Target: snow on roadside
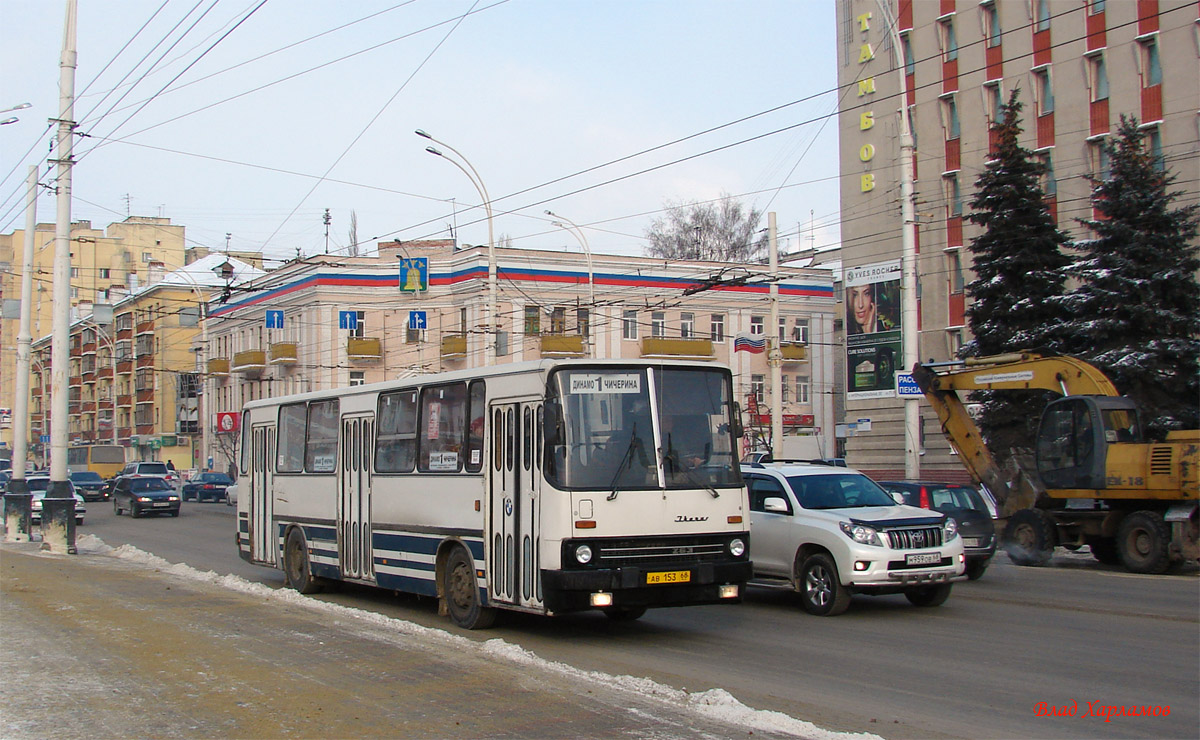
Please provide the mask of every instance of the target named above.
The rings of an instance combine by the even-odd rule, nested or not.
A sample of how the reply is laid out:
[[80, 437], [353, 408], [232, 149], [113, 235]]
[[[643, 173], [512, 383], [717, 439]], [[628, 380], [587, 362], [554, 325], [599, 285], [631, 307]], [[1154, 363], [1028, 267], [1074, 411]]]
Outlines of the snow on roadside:
[[734, 724], [747, 729], [784, 734], [815, 740], [883, 740], [879, 736], [868, 733], [848, 733], [831, 731], [779, 712], [754, 709], [743, 704], [723, 689], [689, 692], [685, 689], [676, 689], [649, 679], [630, 676], [614, 676], [594, 671], [584, 671], [560, 662], [546, 660], [519, 646], [496, 637], [480, 643], [463, 637], [372, 612], [310, 598], [290, 589], [275, 589], [234, 576], [199, 570], [185, 564], [176, 564], [127, 544], [113, 549], [96, 536], [88, 534], [77, 537], [77, 548], [80, 553], [103, 555], [147, 566], [185, 579], [207, 583], [249, 595], [300, 606], [340, 617], [357, 620], [400, 634], [423, 637], [458, 649], [477, 651], [494, 658], [627, 692], [642, 698], [652, 698], [679, 709], [685, 709], [709, 720]]

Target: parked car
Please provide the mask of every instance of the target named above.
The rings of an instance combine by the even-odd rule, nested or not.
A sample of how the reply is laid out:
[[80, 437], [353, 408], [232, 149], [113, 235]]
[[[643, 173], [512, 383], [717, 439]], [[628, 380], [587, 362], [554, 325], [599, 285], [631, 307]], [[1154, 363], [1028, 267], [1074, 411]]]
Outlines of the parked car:
[[126, 476], [118, 479], [113, 489], [112, 497], [115, 514], [119, 516], [122, 512], [127, 510], [133, 518], [152, 513], [156, 514], [165, 513], [178, 517], [180, 513], [180, 496], [170, 485], [165, 478], [156, 476], [130, 477]]
[[198, 502], [209, 500], [215, 502], [225, 499], [228, 487], [234, 484], [233, 480], [225, 473], [203, 472], [195, 475], [181, 486], [180, 492], [182, 500], [194, 499]]
[[89, 471], [76, 471], [68, 474], [71, 481], [74, 485], [77, 492], [87, 501], [98, 501], [107, 500], [107, 496], [104, 492], [106, 481], [97, 473]]
[[957, 521], [959, 534], [963, 541], [966, 563], [966, 574], [970, 580], [977, 580], [984, 574], [996, 551], [996, 536], [992, 513], [985, 497], [976, 488], [967, 485], [922, 481], [903, 480], [899, 481], [879, 481], [885, 490], [899, 494], [907, 505], [938, 511], [953, 517]]
[[235, 482], [226, 489], [225, 501], [226, 505], [233, 506], [237, 505], [237, 500], [239, 484]]
[[0, 470], [0, 488], [6, 487], [8, 482], [12, 477], [12, 473], [11, 469], [7, 469], [3, 470]]
[[791, 463], [758, 463], [741, 466], [749, 490], [754, 574], [757, 581], [786, 583], [799, 593], [804, 610], [817, 616], [834, 616], [847, 610], [852, 594], [877, 595], [903, 593], [914, 606], [942, 605], [951, 594], [953, 582], [964, 578], [963, 546], [954, 517], [899, 504], [870, 478], [852, 469], [823, 464]]
[[[40, 524], [44, 498], [49, 488], [50, 480], [49, 475], [38, 475], [36, 476], [28, 476], [26, 480], [29, 490], [32, 495], [31, 504], [31, 523]], [[84, 498], [78, 492], [73, 484], [69, 480], [67, 481], [76, 500], [75, 511], [75, 521], [77, 525], [83, 525], [86, 511]]]

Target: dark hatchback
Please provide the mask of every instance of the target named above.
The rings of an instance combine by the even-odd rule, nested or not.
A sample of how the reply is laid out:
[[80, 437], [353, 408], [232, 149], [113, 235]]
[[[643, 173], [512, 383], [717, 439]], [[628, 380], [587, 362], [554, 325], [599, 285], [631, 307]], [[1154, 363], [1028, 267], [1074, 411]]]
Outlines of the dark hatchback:
[[124, 477], [117, 480], [112, 492], [115, 515], [119, 515], [126, 509], [134, 519], [145, 514], [167, 514], [178, 517], [180, 512], [180, 496], [163, 477]]
[[87, 501], [100, 501], [109, 499], [108, 493], [104, 490], [107, 482], [97, 473], [89, 471], [69, 472], [69, 477], [79, 494]]
[[198, 502], [211, 501], [216, 502], [225, 500], [228, 487], [233, 485], [234, 481], [227, 475], [223, 473], [204, 472], [193, 476], [181, 486], [181, 495], [183, 500], [194, 499]]
[[902, 495], [905, 504], [944, 513], [954, 518], [958, 525], [958, 531], [963, 540], [966, 563], [966, 573], [969, 579], [976, 580], [981, 578], [996, 552], [996, 539], [994, 522], [984, 497], [973, 486], [925, 481], [877, 481], [887, 492]]

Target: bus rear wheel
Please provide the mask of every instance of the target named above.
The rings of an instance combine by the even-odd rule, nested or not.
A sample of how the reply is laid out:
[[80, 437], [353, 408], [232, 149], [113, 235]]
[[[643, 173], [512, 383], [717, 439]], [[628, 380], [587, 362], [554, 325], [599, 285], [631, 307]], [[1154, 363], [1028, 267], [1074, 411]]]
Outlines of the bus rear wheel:
[[311, 573], [307, 547], [303, 533], [298, 529], [292, 529], [287, 536], [284, 552], [284, 569], [288, 584], [301, 594], [308, 594], [315, 593], [321, 590], [319, 582]]
[[484, 607], [480, 601], [476, 575], [469, 554], [461, 547], [455, 547], [450, 555], [443, 572], [443, 584], [442, 593], [449, 615], [454, 623], [467, 630], [484, 629], [493, 626], [496, 616], [496, 609]]
[[644, 615], [647, 609], [643, 606], [627, 606], [623, 607], [616, 606], [604, 608], [603, 612], [610, 620], [617, 621], [635, 621]]

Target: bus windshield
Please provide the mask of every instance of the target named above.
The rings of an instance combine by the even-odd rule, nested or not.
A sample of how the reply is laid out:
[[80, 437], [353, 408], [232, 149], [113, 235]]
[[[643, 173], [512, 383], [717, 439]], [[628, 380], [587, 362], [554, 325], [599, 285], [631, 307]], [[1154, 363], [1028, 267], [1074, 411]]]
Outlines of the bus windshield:
[[738, 487], [743, 484], [733, 452], [734, 442], [731, 431], [731, 403], [728, 374], [715, 368], [603, 368], [567, 368], [554, 373], [549, 380], [545, 462], [546, 478], [559, 488], [591, 490], [645, 490]]

